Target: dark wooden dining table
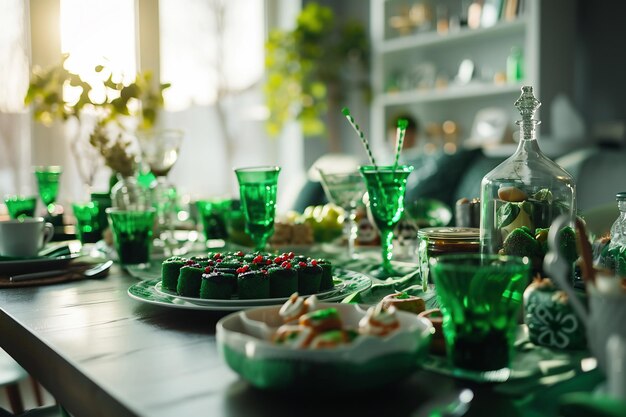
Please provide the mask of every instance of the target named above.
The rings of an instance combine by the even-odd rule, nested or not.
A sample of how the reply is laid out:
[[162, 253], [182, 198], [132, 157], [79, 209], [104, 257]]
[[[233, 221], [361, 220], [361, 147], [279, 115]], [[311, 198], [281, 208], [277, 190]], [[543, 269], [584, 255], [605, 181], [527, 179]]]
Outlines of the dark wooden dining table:
[[468, 415], [493, 416], [523, 416], [516, 399], [496, 392], [491, 385], [477, 385], [427, 371], [418, 371], [400, 383], [364, 392], [342, 393], [327, 392], [322, 385], [316, 391], [274, 392], [256, 389], [243, 380], [227, 366], [220, 356], [216, 342], [216, 322], [230, 312], [183, 310], [142, 303], [127, 296], [127, 289], [138, 280], [114, 265], [106, 278], [0, 290], [0, 345], [32, 375], [74, 416], [273, 416], [403, 416], [422, 417], [435, 404], [448, 401], [464, 388], [470, 388], [475, 394]]

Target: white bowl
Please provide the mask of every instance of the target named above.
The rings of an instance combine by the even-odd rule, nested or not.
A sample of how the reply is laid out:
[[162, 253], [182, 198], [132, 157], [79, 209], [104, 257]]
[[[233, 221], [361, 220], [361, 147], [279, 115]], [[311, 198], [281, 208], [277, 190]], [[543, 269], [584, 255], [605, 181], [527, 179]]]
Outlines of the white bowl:
[[[385, 337], [359, 336], [351, 343], [333, 348], [319, 349], [296, 348], [272, 343], [271, 336], [282, 322], [278, 314], [280, 306], [266, 306], [233, 313], [218, 320], [216, 335], [220, 354], [233, 370], [256, 387], [270, 389], [301, 389], [306, 386], [323, 388], [324, 390], [347, 391], [372, 388], [401, 380], [416, 370], [420, 361], [427, 353], [433, 330], [431, 322], [414, 314], [402, 311], [396, 312], [400, 323], [399, 329]], [[357, 304], [320, 303], [319, 308], [336, 308], [346, 328], [357, 328], [359, 321], [367, 311]]]

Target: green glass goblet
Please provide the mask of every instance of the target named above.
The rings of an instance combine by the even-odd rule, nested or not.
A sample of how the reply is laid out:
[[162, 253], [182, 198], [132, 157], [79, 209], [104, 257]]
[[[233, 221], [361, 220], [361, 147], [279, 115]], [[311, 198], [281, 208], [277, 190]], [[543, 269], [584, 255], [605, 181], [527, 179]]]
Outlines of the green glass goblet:
[[462, 371], [479, 372], [509, 369], [513, 355], [519, 312], [523, 303], [523, 294], [530, 278], [530, 263], [528, 258], [509, 256], [478, 254], [455, 254], [453, 255], [441, 255], [430, 260], [430, 272], [433, 277], [443, 319], [443, 329], [448, 359], [453, 367]]
[[256, 250], [262, 250], [265, 248], [267, 241], [274, 231], [275, 212], [276, 206], [277, 182], [281, 168], [277, 166], [263, 166], [261, 167], [250, 167], [235, 169], [239, 185], [241, 202], [246, 222], [246, 231], [253, 241], [255, 245]]
[[12, 219], [19, 219], [27, 217], [34, 217], [35, 215], [37, 199], [35, 196], [11, 195], [5, 197], [5, 204], [6, 204], [9, 216]]
[[368, 193], [370, 209], [374, 221], [380, 232], [381, 237], [382, 263], [380, 269], [373, 271], [373, 275], [378, 278], [387, 278], [399, 275], [394, 270], [391, 264], [393, 249], [393, 232], [396, 225], [402, 217], [404, 212], [404, 200], [407, 178], [414, 168], [413, 166], [403, 165], [395, 167], [389, 166], [381, 166], [365, 165], [358, 168], [365, 180], [366, 188]]
[[40, 197], [46, 208], [49, 216], [53, 217], [55, 210], [55, 204], [59, 188], [60, 177], [63, 169], [59, 166], [38, 166], [34, 168]]

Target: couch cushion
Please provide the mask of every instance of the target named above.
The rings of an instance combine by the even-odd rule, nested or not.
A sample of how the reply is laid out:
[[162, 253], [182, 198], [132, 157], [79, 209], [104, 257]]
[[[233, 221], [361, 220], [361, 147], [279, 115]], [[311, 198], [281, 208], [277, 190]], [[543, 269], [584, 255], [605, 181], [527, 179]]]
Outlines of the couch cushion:
[[560, 165], [573, 176], [576, 184], [576, 192], [577, 208], [579, 212], [585, 212], [595, 208], [613, 204], [616, 205], [616, 193], [626, 191], [626, 149], [610, 147], [595, 147], [576, 151], [555, 160]]
[[453, 154], [448, 154], [441, 152], [431, 155], [421, 155], [407, 162], [415, 167], [414, 172], [408, 178], [405, 198], [408, 203], [422, 198], [431, 198], [439, 200], [452, 207], [456, 201], [454, 191], [464, 176], [465, 172], [475, 159], [482, 155], [481, 149], [462, 149]]

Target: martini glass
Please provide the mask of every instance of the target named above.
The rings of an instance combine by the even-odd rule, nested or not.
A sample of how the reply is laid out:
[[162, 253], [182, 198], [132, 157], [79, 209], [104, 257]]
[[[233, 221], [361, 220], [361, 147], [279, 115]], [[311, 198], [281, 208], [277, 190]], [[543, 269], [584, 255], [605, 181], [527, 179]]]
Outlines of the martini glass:
[[344, 209], [348, 216], [346, 217], [344, 229], [348, 239], [348, 258], [355, 258], [355, 243], [357, 231], [356, 214], [357, 207], [365, 192], [365, 184], [363, 178], [358, 171], [346, 172], [331, 172], [318, 168], [321, 178], [322, 185], [327, 198], [331, 202]]
[[381, 237], [382, 263], [380, 268], [372, 273], [378, 278], [383, 279], [399, 275], [392, 268], [391, 261], [393, 250], [393, 231], [396, 225], [402, 217], [404, 210], [404, 197], [407, 179], [415, 167], [406, 165], [394, 167], [390, 166], [380, 166], [366, 165], [359, 168], [365, 181], [369, 199], [370, 208], [374, 221], [380, 232]]
[[59, 166], [36, 166], [34, 170], [37, 182], [39, 195], [47, 211], [47, 218], [51, 219], [55, 219], [56, 203], [59, 187], [60, 177], [63, 169]]
[[251, 238], [255, 245], [256, 250], [260, 251], [265, 248], [267, 241], [274, 231], [274, 225], [276, 204], [277, 182], [281, 168], [277, 166], [262, 166], [260, 167], [250, 167], [235, 169], [239, 185], [241, 203], [245, 217], [246, 231]]
[[[152, 203], [156, 210], [156, 233], [157, 239], [155, 243], [167, 247], [175, 244], [173, 233], [173, 226], [176, 203], [176, 189], [166, 177], [178, 159], [180, 147], [184, 134], [183, 130], [175, 129], [163, 129], [137, 133], [142, 153], [142, 164], [146, 164], [154, 178], [149, 185], [151, 191]], [[144, 179], [149, 177], [144, 174]]]

